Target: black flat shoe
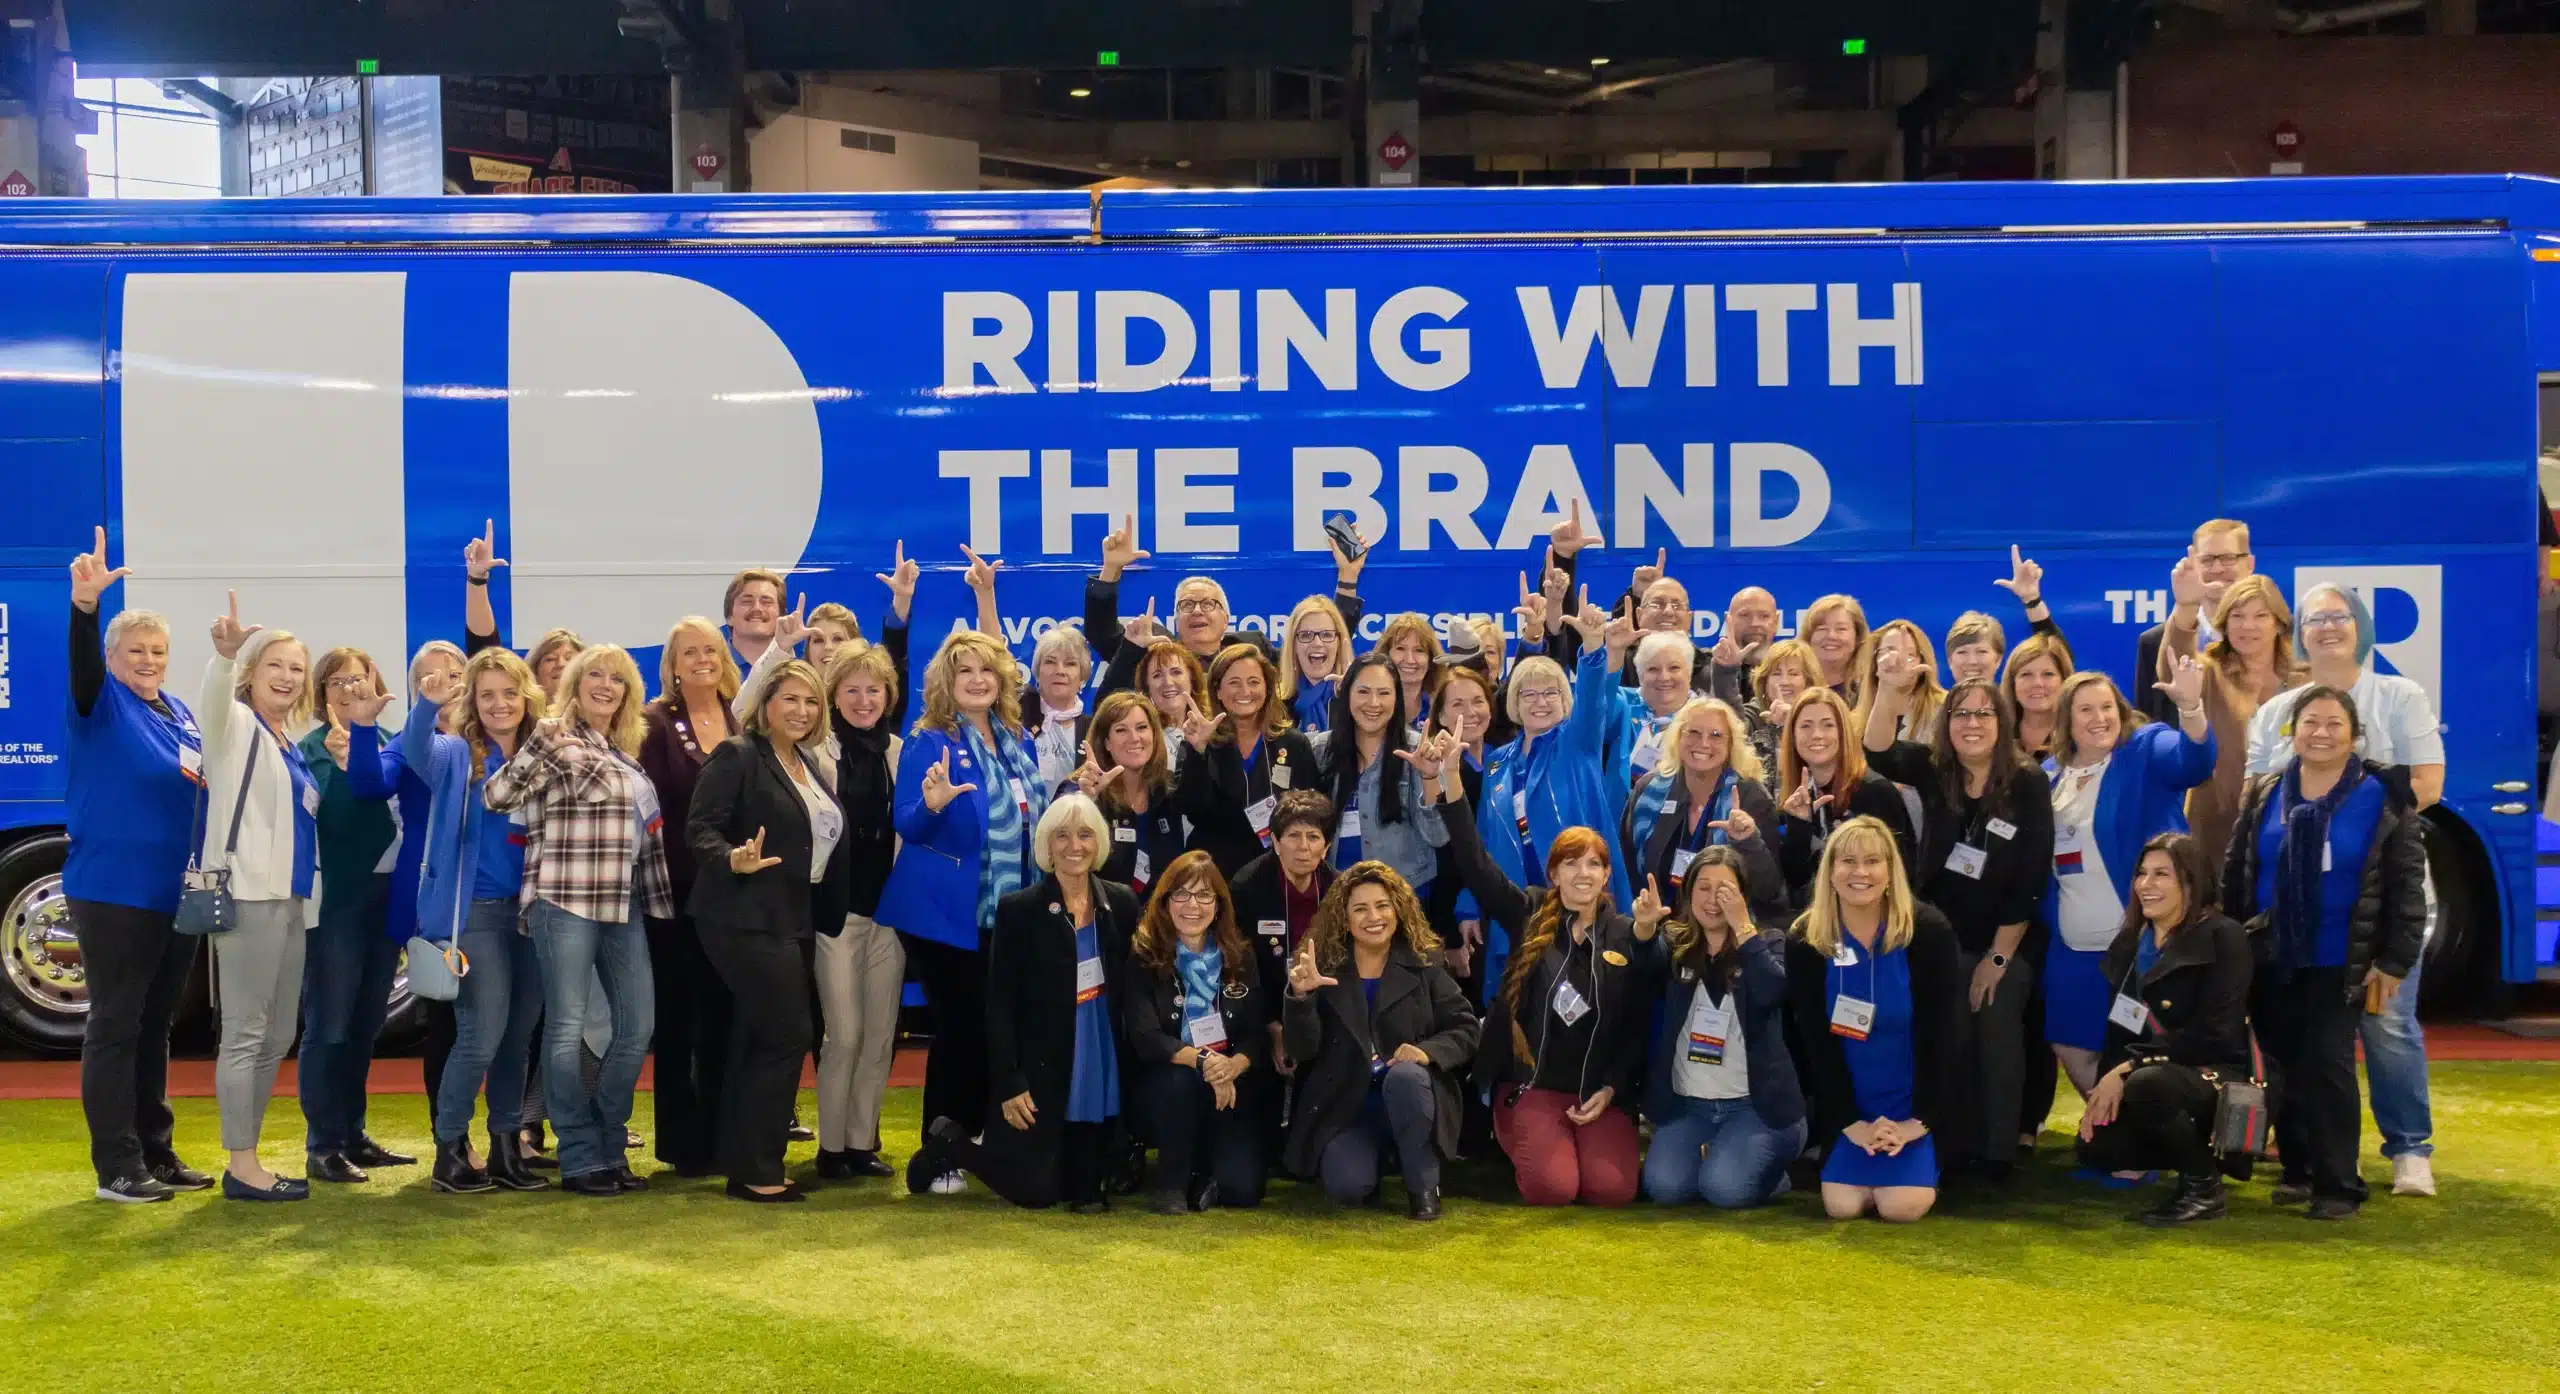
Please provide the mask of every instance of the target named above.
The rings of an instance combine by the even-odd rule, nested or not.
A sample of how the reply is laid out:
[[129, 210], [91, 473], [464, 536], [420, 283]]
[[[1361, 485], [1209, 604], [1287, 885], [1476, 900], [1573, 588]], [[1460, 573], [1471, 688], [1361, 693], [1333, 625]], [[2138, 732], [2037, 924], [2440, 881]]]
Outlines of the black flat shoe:
[[358, 1167], [398, 1167], [415, 1165], [418, 1160], [415, 1156], [393, 1152], [369, 1137], [360, 1135], [355, 1145], [345, 1149], [344, 1156]]
[[150, 1177], [172, 1191], [196, 1191], [210, 1189], [215, 1184], [213, 1178], [173, 1158], [151, 1163], [148, 1168]]
[[1218, 1206], [1221, 1189], [1214, 1177], [1202, 1177], [1194, 1180], [1187, 1189], [1187, 1202], [1190, 1209], [1196, 1212], [1204, 1212]]
[[883, 1179], [897, 1176], [895, 1168], [881, 1159], [876, 1152], [855, 1150], [842, 1154], [848, 1161], [849, 1174], [848, 1179]]
[[226, 1171], [221, 1178], [222, 1194], [226, 1199], [253, 1202], [296, 1202], [306, 1200], [310, 1193], [308, 1182], [300, 1178], [277, 1177], [270, 1187], [263, 1189], [253, 1187]]
[[767, 1193], [755, 1190], [745, 1183], [733, 1180], [726, 1183], [725, 1192], [729, 1198], [753, 1203], [768, 1204], [801, 1203], [806, 1200], [806, 1195], [797, 1185], [786, 1183], [781, 1191]]
[[937, 1178], [948, 1168], [944, 1160], [944, 1146], [938, 1141], [929, 1141], [910, 1156], [906, 1169], [906, 1186], [910, 1195], [924, 1195], [930, 1193]]
[[619, 1196], [625, 1191], [612, 1170], [598, 1170], [565, 1177], [560, 1184], [561, 1189], [575, 1195], [599, 1198]]
[[1410, 1194], [1408, 1202], [1408, 1217], [1417, 1221], [1436, 1221], [1442, 1217], [1441, 1190], [1435, 1186]]
[[812, 1142], [816, 1140], [815, 1132], [802, 1123], [795, 1111], [791, 1119], [788, 1131], [788, 1140], [797, 1143]]
[[614, 1176], [617, 1185], [624, 1191], [641, 1192], [649, 1190], [649, 1182], [635, 1172], [626, 1164], [609, 1174]]
[[345, 1154], [334, 1153], [306, 1153], [307, 1179], [338, 1184], [366, 1183], [370, 1177]]
[[828, 1150], [821, 1148], [816, 1155], [814, 1169], [816, 1175], [822, 1179], [835, 1180], [850, 1180], [854, 1175], [849, 1152]]
[[2326, 1196], [2311, 1199], [2304, 1213], [2304, 1218], [2317, 1221], [2344, 1221], [2355, 1217], [2360, 1212], [2360, 1202], [2344, 1197]]

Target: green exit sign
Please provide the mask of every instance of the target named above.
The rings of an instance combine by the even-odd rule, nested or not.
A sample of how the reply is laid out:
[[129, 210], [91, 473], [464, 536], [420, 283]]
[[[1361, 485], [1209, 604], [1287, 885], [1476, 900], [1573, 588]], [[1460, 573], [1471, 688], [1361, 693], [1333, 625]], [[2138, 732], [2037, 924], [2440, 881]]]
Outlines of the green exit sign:
[[1867, 50], [1867, 41], [1861, 38], [1843, 39], [1841, 46], [1841, 51], [1844, 56], [1863, 56]]
[[373, 59], [362, 59], [357, 62], [357, 71], [359, 75], [378, 75], [380, 70], [379, 60]]
[[1096, 60], [1097, 66], [1106, 67], [1115, 67], [1120, 65], [1120, 53], [1116, 50], [1102, 50], [1097, 52]]

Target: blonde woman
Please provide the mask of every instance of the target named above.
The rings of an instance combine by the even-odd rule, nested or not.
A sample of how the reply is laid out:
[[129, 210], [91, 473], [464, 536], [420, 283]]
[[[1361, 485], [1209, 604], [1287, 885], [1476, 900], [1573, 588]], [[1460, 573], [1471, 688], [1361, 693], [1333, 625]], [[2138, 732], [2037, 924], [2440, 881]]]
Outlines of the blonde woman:
[[306, 647], [289, 632], [240, 623], [235, 591], [228, 612], [210, 627], [215, 656], [208, 664], [199, 703], [207, 797], [199, 864], [207, 870], [227, 869], [237, 925], [212, 939], [221, 1033], [214, 1079], [223, 1144], [230, 1157], [221, 1185], [226, 1198], [248, 1201], [297, 1201], [308, 1197], [308, 1181], [276, 1176], [258, 1158], [257, 1144], [279, 1065], [294, 1040], [305, 958], [304, 900], [311, 895], [316, 867], [318, 788], [290, 733], [309, 721], [313, 706]]
[[[2228, 846], [2248, 770], [2250, 724], [2261, 705], [2304, 681], [2304, 667], [2294, 654], [2294, 614], [2272, 578], [2255, 573], [2230, 584], [2208, 618], [2217, 637], [2203, 649], [2203, 702], [2218, 752], [2213, 777], [2189, 792], [2186, 813], [2190, 831], [2212, 857]], [[2160, 649], [2161, 679], [2170, 677], [2178, 660], [2198, 658], [2200, 611], [2207, 589], [2198, 561], [2183, 557], [2171, 573], [2173, 604]]]
[[1621, 854], [1632, 868], [1631, 879], [1639, 883], [1649, 877], [1666, 889], [1685, 877], [1693, 862], [1711, 848], [1730, 846], [1749, 868], [1749, 881], [1758, 897], [1752, 912], [1767, 923], [1782, 923], [1789, 913], [1783, 874], [1775, 854], [1780, 812], [1765, 786], [1766, 775], [1757, 753], [1742, 736], [1743, 722], [1730, 706], [1714, 697], [1697, 697], [1682, 706], [1668, 724], [1657, 761], [1639, 775], [1619, 824]]
[[1646, 956], [1663, 994], [1643, 1095], [1643, 1112], [1655, 1130], [1643, 1167], [1644, 1193], [1659, 1205], [1701, 1199], [1720, 1209], [1748, 1208], [1764, 1203], [1783, 1188], [1787, 1164], [1803, 1152], [1807, 1134], [1805, 1102], [1786, 1037], [1787, 990], [1784, 935], [1754, 923], [1752, 873], [1735, 847], [1704, 848], [1673, 889], [1679, 910]]
[[1748, 724], [1750, 742], [1765, 771], [1777, 768], [1780, 740], [1796, 701], [1816, 683], [1821, 667], [1810, 645], [1799, 638], [1770, 643], [1759, 663], [1752, 669], [1750, 699], [1738, 709]]
[[[540, 962], [545, 986], [545, 1089], [558, 1139], [563, 1189], [601, 1198], [647, 1187], [624, 1159], [633, 1092], [654, 1026], [654, 995], [644, 920], [672, 917], [661, 801], [637, 759], [645, 734], [643, 687], [637, 666], [619, 646], [597, 645], [581, 651], [562, 673], [563, 713], [541, 723], [507, 763], [485, 781], [482, 800], [492, 813], [524, 812], [527, 863], [520, 898]], [[600, 977], [613, 1028], [592, 1097], [583, 1084], [579, 1048], [589, 1010], [589, 978]]]
[[[733, 1014], [730, 993], [707, 957], [690, 908], [697, 867], [683, 830], [688, 824], [696, 783], [711, 753], [739, 732], [731, 706], [742, 680], [727, 638], [708, 617], [688, 616], [673, 624], [661, 652], [660, 696], [644, 708], [644, 735], [637, 761], [658, 795], [664, 817], [679, 834], [665, 842], [674, 918], [650, 921], [647, 930], [654, 999], [654, 1155], [683, 1177], [704, 1176], [716, 1170], [717, 1135]], [[769, 642], [764, 652], [789, 657], [788, 643]], [[785, 614], [776, 628], [792, 625], [796, 617]]]
[[1799, 631], [1817, 658], [1819, 683], [1842, 696], [1854, 708], [1860, 704], [1863, 693], [1862, 681], [1871, 662], [1869, 626], [1862, 607], [1853, 596], [1835, 593], [1818, 598], [1806, 611]]
[[1343, 606], [1322, 595], [1309, 595], [1292, 608], [1287, 619], [1279, 663], [1280, 677], [1279, 695], [1289, 703], [1299, 729], [1311, 734], [1327, 729], [1336, 681], [1347, 666], [1351, 650], [1350, 643], [1361, 609], [1356, 596], [1343, 596]]
[[1403, 708], [1410, 720], [1419, 723], [1427, 718], [1429, 701], [1427, 689], [1435, 667], [1445, 651], [1427, 616], [1409, 612], [1395, 615], [1386, 622], [1373, 651], [1387, 656], [1395, 671], [1402, 692]]
[[[986, 968], [980, 945], [1000, 901], [1037, 879], [1032, 835], [1050, 801], [1023, 729], [1016, 665], [1001, 642], [973, 630], [948, 635], [924, 672], [922, 709], [900, 757], [892, 817], [900, 844], [880, 900], [877, 919], [898, 929], [927, 1001], [935, 1034], [927, 1063], [923, 1118], [950, 1118], [970, 1136], [983, 1129], [987, 1117]], [[954, 1168], [933, 1178], [938, 1193], [956, 1190], [964, 1183]]]
[[823, 673], [829, 660], [842, 646], [866, 642], [859, 621], [849, 607], [836, 602], [824, 602], [808, 612], [801, 626], [805, 632], [807, 661], [818, 672]]
[[1810, 1078], [1812, 1143], [1823, 1151], [1822, 1199], [1832, 1219], [1854, 1219], [1871, 1211], [1886, 1222], [1916, 1222], [1934, 1205], [1939, 1173], [1933, 1131], [1950, 1120], [1960, 1101], [1954, 1074], [1963, 991], [1955, 936], [1939, 912], [1914, 898], [1894, 834], [1874, 817], [1858, 817], [1841, 826], [1825, 849], [1810, 908], [1796, 922], [1785, 965], [1793, 1024]]
[[1856, 727], [1862, 733], [1867, 725], [1865, 714], [1875, 701], [1877, 672], [1887, 653], [1898, 654], [1902, 671], [1913, 679], [1904, 695], [1898, 738], [1922, 745], [1932, 744], [1947, 691], [1939, 677], [1936, 650], [1918, 625], [1906, 619], [1895, 619], [1877, 628], [1865, 651], [1860, 686], [1862, 695]]
[[2071, 651], [2058, 635], [2032, 634], [2009, 653], [2000, 675], [2001, 688], [2017, 715], [2019, 746], [2030, 760], [2042, 761], [2051, 755], [2062, 734], [2063, 721], [2059, 699], [2062, 685], [2076, 673]]
[[822, 1179], [886, 1178], [895, 1172], [880, 1159], [879, 1119], [893, 1057], [906, 956], [897, 933], [876, 918], [895, 855], [894, 794], [903, 749], [893, 721], [903, 684], [904, 624], [887, 629], [888, 644], [841, 646], [822, 673], [830, 712], [821, 732], [835, 755], [835, 795], [846, 816], [846, 911], [841, 932], [818, 938], [814, 965], [824, 1029], [819, 1061], [817, 1172]]

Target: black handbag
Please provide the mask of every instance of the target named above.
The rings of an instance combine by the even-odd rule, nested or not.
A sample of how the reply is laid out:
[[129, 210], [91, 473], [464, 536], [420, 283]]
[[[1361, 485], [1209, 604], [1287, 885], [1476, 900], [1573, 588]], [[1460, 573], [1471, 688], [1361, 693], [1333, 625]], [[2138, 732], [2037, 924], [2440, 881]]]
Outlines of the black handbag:
[[199, 857], [210, 786], [199, 792], [191, 833], [188, 865], [182, 877], [182, 891], [173, 926], [177, 933], [199, 936], [228, 932], [237, 926], [236, 903], [231, 892], [230, 858], [235, 854], [239, 829], [259, 750], [258, 738], [251, 739], [227, 838], [223, 866], [211, 869], [201, 866]]
[[2211, 1138], [2214, 1153], [2226, 1162], [2253, 1162], [2264, 1158], [2271, 1135], [2272, 1111], [2265, 1066], [2254, 1032], [2250, 1027], [2251, 1075], [2247, 1080], [2212, 1079], [2218, 1092]]

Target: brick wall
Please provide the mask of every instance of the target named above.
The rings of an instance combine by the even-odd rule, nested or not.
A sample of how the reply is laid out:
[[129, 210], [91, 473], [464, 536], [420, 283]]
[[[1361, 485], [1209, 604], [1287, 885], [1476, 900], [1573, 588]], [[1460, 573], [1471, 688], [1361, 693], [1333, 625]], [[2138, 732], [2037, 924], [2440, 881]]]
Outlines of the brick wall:
[[2560, 34], [2456, 38], [2378, 37], [2225, 40], [2155, 48], [2134, 59], [2129, 76], [2129, 157], [2134, 177], [2265, 175], [2274, 155], [2269, 135], [2282, 120], [2301, 130], [2303, 173], [2317, 175], [2516, 172], [2560, 175]]

